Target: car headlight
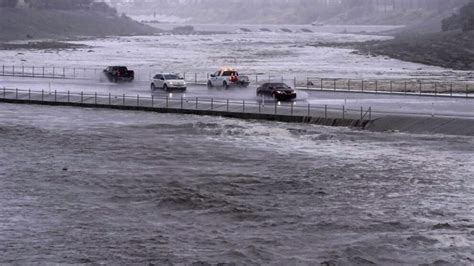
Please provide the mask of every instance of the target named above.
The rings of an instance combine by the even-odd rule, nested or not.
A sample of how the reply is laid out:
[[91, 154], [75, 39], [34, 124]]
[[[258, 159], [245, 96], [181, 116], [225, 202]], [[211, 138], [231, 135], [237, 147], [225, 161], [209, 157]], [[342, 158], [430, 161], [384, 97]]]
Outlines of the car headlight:
[[175, 84], [173, 82], [169, 82], [170, 86], [171, 85]]

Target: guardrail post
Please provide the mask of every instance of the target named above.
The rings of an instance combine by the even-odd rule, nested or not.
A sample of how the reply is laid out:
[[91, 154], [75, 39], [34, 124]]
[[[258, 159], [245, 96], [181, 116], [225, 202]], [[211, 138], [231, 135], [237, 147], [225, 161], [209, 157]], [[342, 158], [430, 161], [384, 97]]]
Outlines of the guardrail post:
[[213, 98], [211, 98], [211, 111], [213, 111]]
[[226, 104], [226, 109], [228, 113], [229, 111], [229, 99], [227, 99]]
[[67, 100], [68, 104], [70, 101], [70, 92], [68, 89]]
[[16, 88], [16, 94], [15, 99], [18, 99], [18, 88]]
[[363, 79], [361, 85], [363, 86], [361, 88], [363, 93], [364, 91], [364, 81]]
[[195, 73], [195, 84], [197, 84], [197, 73]]
[[54, 94], [54, 102], [58, 101], [57, 100], [57, 93], [55, 89]]
[[310, 104], [308, 104], [308, 111], [307, 109], [308, 113], [308, 117], [312, 116], [311, 115], [311, 114], [310, 110], [311, 112], [310, 108]]
[[83, 92], [81, 90], [81, 105], [83, 102]]
[[349, 78], [348, 83], [348, 91], [352, 90], [351, 89], [351, 81]]
[[468, 98], [469, 97], [468, 92], [469, 86], [470, 85], [466, 84], [466, 98]]
[[375, 84], [375, 90], [377, 94], [378, 92], [378, 82], [376, 79]]
[[137, 106], [139, 106], [139, 94], [137, 94]]
[[293, 115], [294, 108], [294, 104], [292, 101], [291, 103], [291, 115]]
[[94, 104], [97, 104], [97, 94], [95, 91], [94, 96]]
[[46, 68], [42, 67], [42, 75], [44, 78], [45, 74], [45, 69]]
[[35, 77], [35, 68], [33, 65], [32, 70], [32, 76]]
[[342, 108], [342, 119], [345, 119], [345, 105], [343, 105]]
[[4, 86], [3, 91], [3, 98], [6, 98], [6, 89]]
[[336, 81], [338, 80], [334, 79], [334, 91], [336, 91]]
[[183, 109], [183, 97], [181, 94], [181, 104], [180, 102], [181, 106], [181, 109]]
[[125, 95], [124, 93], [122, 98], [123, 102], [122, 100], [123, 106], [125, 106]]
[[245, 113], [245, 100], [243, 100], [243, 113]]
[[28, 89], [28, 100], [31, 100], [31, 91], [32, 90]]
[[55, 75], [55, 67], [53, 67], [53, 75], [52, 75], [54, 79]]
[[258, 84], [258, 75], [256, 75], [256, 84]]
[[393, 81], [390, 81], [390, 93], [393, 93]]
[[453, 85], [451, 82], [450, 87], [450, 95], [452, 98], [453, 94]]
[[325, 119], [327, 119], [328, 115], [328, 107], [329, 106], [325, 105]]
[[421, 96], [422, 94], [422, 84], [420, 81], [419, 86], [419, 91], [421, 92], [419, 92]]
[[166, 108], [169, 108], [169, 97], [167, 94], [166, 99]]
[[152, 109], [154, 106], [154, 96], [153, 94], [151, 98], [152, 102]]
[[196, 109], [195, 107], [196, 111], [198, 108], [198, 97], [196, 97], [195, 102]]
[[406, 96], [407, 92], [407, 83], [405, 80], [404, 85], [404, 93]]
[[321, 79], [320, 82], [320, 88], [322, 92], [323, 89], [323, 79]]
[[73, 68], [73, 76], [75, 79], [76, 75], [76, 68]]
[[41, 99], [41, 101], [44, 101], [44, 90], [42, 90]]
[[361, 119], [360, 120], [362, 124], [363, 114], [363, 108], [361, 105], [360, 115], [361, 113]]
[[306, 87], [308, 90], [309, 88], [309, 78], [307, 78]]
[[111, 104], [111, 94], [109, 91], [108, 100], [110, 106]]
[[12, 75], [15, 76], [15, 66], [12, 66]]
[[183, 79], [185, 82], [186, 78], [186, 72], [184, 72], [183, 75]]
[[2, 74], [4, 77], [5, 73], [5, 67], [6, 66], [2, 65]]
[[63, 77], [65, 77], [65, 68], [63, 68]]

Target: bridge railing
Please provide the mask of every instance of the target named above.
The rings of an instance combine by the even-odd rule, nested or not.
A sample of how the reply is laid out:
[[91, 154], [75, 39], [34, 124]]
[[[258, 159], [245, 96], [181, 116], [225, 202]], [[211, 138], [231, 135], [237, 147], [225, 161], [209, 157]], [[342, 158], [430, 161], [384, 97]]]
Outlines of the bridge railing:
[[270, 115], [301, 117], [310, 117], [330, 119], [347, 119], [363, 121], [367, 121], [372, 119], [372, 108], [362, 107], [358, 108], [336, 105], [314, 105], [296, 102], [285, 102], [272, 100], [263, 100], [255, 101], [201, 97], [186, 97], [182, 95], [177, 97], [172, 94], [165, 96], [150, 96], [122, 94], [60, 91], [46, 90], [32, 90], [5, 88], [0, 88], [0, 99], [22, 100], [28, 103], [71, 103], [90, 104], [104, 107], [111, 106], [162, 108], [173, 110], [192, 110], [209, 111], [217, 113], [263, 114]]

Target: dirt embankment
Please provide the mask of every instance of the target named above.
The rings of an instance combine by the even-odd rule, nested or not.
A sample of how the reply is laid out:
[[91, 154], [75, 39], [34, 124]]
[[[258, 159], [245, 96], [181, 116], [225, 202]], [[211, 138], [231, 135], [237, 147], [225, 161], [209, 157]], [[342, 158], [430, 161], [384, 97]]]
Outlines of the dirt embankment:
[[452, 32], [438, 33], [423, 35], [401, 35], [392, 40], [379, 42], [373, 42], [363, 43], [356, 46], [359, 51], [366, 54], [383, 55], [402, 60], [438, 66], [460, 70], [474, 70], [474, 31], [464, 32]]
[[311, 44], [313, 46], [348, 48], [357, 50], [355, 53], [374, 56], [381, 55], [401, 60], [455, 69], [456, 70], [474, 70], [474, 31], [466, 32], [454, 31], [452, 32], [447, 32], [417, 35], [413, 34], [404, 34], [396, 36], [394, 39], [385, 41], [352, 42], [342, 43], [325, 43], [323, 42]]
[[157, 29], [141, 24], [126, 17], [110, 16], [100, 12], [84, 11], [58, 11], [48, 10], [26, 9], [0, 8], [0, 41], [4, 41], [34, 39], [60, 39], [58, 40], [73, 39], [79, 37], [99, 37], [119, 35], [121, 36], [130, 35], [146, 35], [156, 33]]

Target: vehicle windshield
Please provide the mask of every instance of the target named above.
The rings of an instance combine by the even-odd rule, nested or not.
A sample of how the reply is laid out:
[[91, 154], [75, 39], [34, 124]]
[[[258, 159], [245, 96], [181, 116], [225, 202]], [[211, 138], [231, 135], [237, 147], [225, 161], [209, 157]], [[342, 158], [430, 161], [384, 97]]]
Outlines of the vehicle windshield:
[[238, 73], [235, 71], [224, 71], [223, 76], [238, 76]]
[[169, 75], [164, 75], [166, 80], [177, 80], [181, 79], [178, 75], [172, 74], [167, 74]]
[[118, 71], [127, 71], [127, 68], [125, 67], [113, 67], [113, 70]]
[[269, 87], [272, 87], [277, 90], [280, 89], [289, 89], [291, 88], [287, 85], [283, 83], [278, 83], [274, 84], [270, 84]]

